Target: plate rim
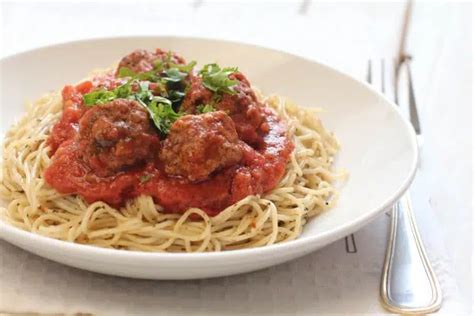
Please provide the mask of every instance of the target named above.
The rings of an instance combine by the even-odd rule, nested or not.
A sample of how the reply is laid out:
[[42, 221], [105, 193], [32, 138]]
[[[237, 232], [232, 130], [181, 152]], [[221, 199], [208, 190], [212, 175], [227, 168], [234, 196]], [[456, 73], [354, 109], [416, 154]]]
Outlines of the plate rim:
[[278, 48], [242, 41], [227, 40], [217, 38], [197, 36], [165, 35], [122, 35], [118, 36], [94, 37], [55, 43], [48, 45], [44, 45], [10, 54], [0, 58], [0, 71], [2, 68], [2, 64], [12, 59], [30, 54], [34, 54], [42, 51], [71, 45], [107, 41], [138, 39], [148, 40], [165, 39], [194, 40], [237, 45], [242, 45], [259, 49], [275, 52], [312, 63], [335, 73], [370, 91], [379, 98], [385, 101], [383, 105], [396, 114], [403, 124], [408, 132], [410, 146], [413, 151], [412, 163], [406, 177], [395, 191], [382, 204], [367, 211], [363, 215], [327, 231], [310, 236], [289, 241], [260, 247], [212, 252], [173, 253], [167, 252], [150, 252], [131, 250], [123, 250], [98, 247], [60, 240], [23, 230], [0, 219], [0, 238], [6, 240], [7, 235], [17, 239], [33, 241], [38, 244], [63, 251], [71, 251], [80, 255], [85, 254], [106, 257], [110, 260], [119, 259], [141, 259], [158, 260], [173, 262], [177, 260], [191, 260], [205, 261], [226, 258], [230, 259], [248, 255], [261, 254], [267, 254], [277, 251], [285, 252], [293, 248], [307, 249], [318, 240], [329, 239], [353, 228], [358, 229], [378, 216], [384, 210], [391, 206], [407, 191], [415, 176], [419, 159], [419, 151], [416, 136], [412, 126], [402, 114], [398, 106], [366, 82], [361, 81], [353, 76], [317, 60]]

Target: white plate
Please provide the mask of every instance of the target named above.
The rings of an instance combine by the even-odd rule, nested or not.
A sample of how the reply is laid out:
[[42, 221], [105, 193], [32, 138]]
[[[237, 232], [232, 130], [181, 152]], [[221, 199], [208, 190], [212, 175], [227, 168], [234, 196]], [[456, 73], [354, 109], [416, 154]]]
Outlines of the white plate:
[[302, 235], [298, 240], [259, 248], [213, 253], [186, 254], [152, 253], [104, 249], [60, 241], [29, 233], [0, 222], [0, 237], [26, 250], [58, 262], [84, 269], [108, 274], [131, 277], [157, 279], [188, 279], [223, 276], [255, 270], [284, 262], [316, 250], [361, 228], [394, 203], [408, 187], [414, 175], [418, 155], [415, 136], [410, 125], [401, 116], [395, 105], [365, 84], [324, 65], [289, 54], [260, 47], [229, 42], [191, 38], [163, 37], [127, 37], [80, 41], [42, 48], [8, 57], [0, 61], [0, 108], [1, 112], [0, 133], [4, 133], [8, 128], [24, 111], [24, 101], [33, 100], [45, 92], [61, 88], [64, 84], [76, 82], [87, 75], [92, 69], [110, 66], [122, 56], [137, 48], [163, 48], [177, 51], [189, 60], [195, 59], [201, 62], [217, 62], [222, 65], [237, 66], [246, 74], [251, 82], [265, 93], [277, 93], [290, 98], [300, 105], [321, 107], [327, 110], [321, 116], [326, 127], [334, 131], [343, 146], [336, 164], [349, 170], [351, 176], [341, 189], [339, 203], [335, 208], [310, 221], [305, 227]]

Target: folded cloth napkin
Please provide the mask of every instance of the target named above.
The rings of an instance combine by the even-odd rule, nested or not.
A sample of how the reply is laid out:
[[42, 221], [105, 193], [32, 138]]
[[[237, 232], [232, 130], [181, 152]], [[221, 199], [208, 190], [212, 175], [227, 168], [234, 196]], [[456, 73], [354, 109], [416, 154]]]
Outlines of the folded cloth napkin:
[[[70, 314], [85, 313], [100, 315], [276, 315], [381, 314], [387, 313], [379, 303], [379, 285], [390, 219], [389, 215], [384, 214], [355, 234], [357, 253], [347, 253], [345, 241], [341, 240], [305, 257], [268, 269], [240, 275], [213, 279], [186, 281], [167, 281], [137, 280], [103, 275], [71, 268], [28, 253], [4, 241], [0, 241], [0, 312], [19, 313], [29, 312]], [[424, 239], [431, 261], [440, 281], [445, 299], [440, 314], [445, 315], [468, 315], [468, 308], [459, 304], [456, 285], [450, 271], [450, 264], [444, 253], [443, 243], [437, 234], [424, 234]], [[431, 218], [424, 218], [422, 230], [436, 232], [439, 224]], [[418, 216], [429, 216], [427, 211]], [[415, 208], [419, 200], [415, 199]]]

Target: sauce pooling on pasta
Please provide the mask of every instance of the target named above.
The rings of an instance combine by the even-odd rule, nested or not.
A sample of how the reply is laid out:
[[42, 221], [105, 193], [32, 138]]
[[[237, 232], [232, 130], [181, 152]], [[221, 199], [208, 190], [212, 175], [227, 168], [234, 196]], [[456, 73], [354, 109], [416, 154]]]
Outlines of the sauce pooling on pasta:
[[54, 126], [47, 142], [51, 149], [52, 162], [45, 172], [46, 182], [60, 192], [66, 194], [79, 194], [88, 202], [103, 201], [117, 207], [140, 195], [149, 195], [168, 212], [182, 213], [192, 207], [200, 208], [210, 215], [216, 215], [226, 207], [249, 195], [261, 194], [274, 188], [282, 177], [294, 145], [287, 136], [285, 123], [269, 108], [258, 100], [245, 76], [235, 68], [222, 68], [215, 64], [206, 65], [198, 72], [194, 71], [195, 62], [188, 63], [180, 56], [157, 49], [153, 52], [138, 50], [124, 57], [115, 72], [98, 76], [74, 86], [65, 86], [62, 92], [63, 102], [63, 113], [60, 121]]

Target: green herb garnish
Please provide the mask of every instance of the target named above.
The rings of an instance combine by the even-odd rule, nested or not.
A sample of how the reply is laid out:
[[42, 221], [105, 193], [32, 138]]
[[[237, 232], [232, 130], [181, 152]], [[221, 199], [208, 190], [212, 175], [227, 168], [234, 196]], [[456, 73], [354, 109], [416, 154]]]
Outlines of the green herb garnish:
[[156, 101], [158, 100], [153, 100], [147, 107], [148, 110], [155, 125], [158, 129], [162, 135], [167, 135], [172, 124], [184, 114], [179, 112], [175, 112], [170, 101], [166, 99], [164, 99], [168, 101], [167, 103]]
[[128, 77], [135, 77], [137, 74], [131, 69], [127, 67], [122, 67], [119, 69], [118, 76], [119, 78]]
[[[196, 64], [194, 60], [185, 65], [176, 64], [171, 61], [173, 56], [169, 51], [164, 58], [155, 61], [153, 69], [146, 72], [138, 73], [127, 67], [121, 67], [118, 72], [118, 78], [128, 78], [127, 82], [110, 91], [104, 89], [100, 89], [84, 95], [83, 97], [85, 106], [99, 105], [107, 103], [119, 98], [135, 100], [147, 109], [154, 124], [162, 136], [166, 136], [169, 132], [171, 125], [184, 114], [178, 111], [180, 104], [185, 96], [187, 87], [184, 81]], [[155, 84], [157, 87], [150, 91], [150, 82]], [[209, 106], [205, 111], [210, 111]]]
[[184, 65], [180, 64], [170, 63], [169, 66], [171, 68], [176, 68], [180, 71], [182, 72], [189, 73], [193, 70], [194, 66], [197, 64], [196, 61], [192, 61], [187, 64]]
[[[98, 105], [110, 102], [119, 98], [135, 100], [145, 107], [147, 109], [154, 124], [162, 136], [166, 136], [169, 132], [171, 126], [182, 114], [176, 112], [173, 108], [172, 100], [161, 96], [155, 96], [149, 88], [149, 82], [140, 82], [135, 79], [132, 79], [127, 82], [110, 91], [102, 89], [84, 95], [84, 104], [88, 106]], [[132, 89], [132, 84], [138, 84], [138, 91], [134, 92]], [[175, 97], [180, 94], [174, 93]]]
[[132, 88], [131, 86], [132, 80], [130, 80], [125, 83], [119, 86], [114, 89], [109, 91], [104, 89], [100, 89], [83, 95], [84, 105], [88, 106], [104, 104], [112, 101], [118, 98], [128, 98], [132, 93]]
[[185, 96], [185, 92], [184, 92], [177, 90], [170, 90], [168, 93], [168, 98], [172, 103], [176, 103], [181, 102], [181, 101]]
[[176, 68], [180, 71], [188, 73], [192, 70], [196, 63], [195, 61], [191, 61], [190, 63], [186, 64], [177, 64], [170, 61], [172, 60], [167, 58], [164, 60], [158, 60], [154, 62], [154, 70], [160, 72], [164, 70], [172, 68]]
[[115, 94], [116, 98], [125, 98], [129, 97], [132, 93], [132, 88], [131, 83], [132, 85], [132, 80], [131, 80], [115, 88], [112, 92]]
[[145, 72], [137, 73], [135, 72], [131, 69], [127, 67], [122, 67], [119, 69], [118, 76], [120, 78], [128, 78], [141, 80], [145, 80], [154, 82], [159, 80], [161, 78], [156, 74], [159, 72], [158, 70], [154, 68], [155, 69]]
[[114, 91], [108, 91], [104, 89], [100, 89], [87, 94], [84, 94], [83, 98], [84, 100], [84, 105], [89, 106], [95, 105], [98, 104], [104, 104], [109, 102], [115, 99], [116, 95]]
[[183, 81], [187, 74], [182, 72], [177, 68], [170, 68], [166, 70], [165, 69], [164, 74], [166, 76], [162, 77], [162, 80], [166, 82], [171, 82], [175, 83]]
[[141, 176], [140, 177], [140, 183], [142, 184], [147, 182], [151, 180], [152, 176], [153, 175], [146, 173], [148, 174], [145, 174]]
[[140, 103], [147, 109], [154, 124], [162, 136], [166, 136], [169, 132], [170, 127], [176, 120], [182, 116], [182, 114], [177, 112], [173, 109], [173, 104], [171, 100], [167, 98], [153, 95], [151, 91], [148, 89], [148, 85], [141, 84], [139, 91], [131, 97], [136, 100]]
[[196, 110], [198, 111], [196, 112], [203, 114], [216, 111], [216, 109], [212, 106], [214, 105], [208, 104], [202, 104], [198, 106], [197, 106]]
[[237, 72], [238, 72], [238, 68], [234, 67], [227, 67], [221, 69], [218, 65], [214, 63], [215, 64], [208, 64], [203, 67], [199, 73], [203, 80], [203, 85], [208, 89], [214, 92], [220, 92], [230, 94], [232, 95], [237, 93], [233, 89], [234, 86], [238, 84], [238, 80], [230, 79], [228, 76]]

